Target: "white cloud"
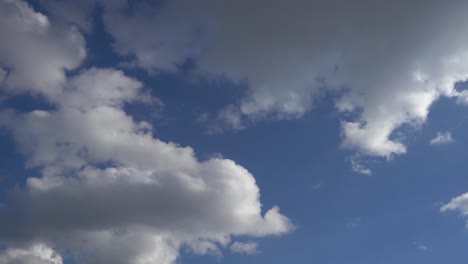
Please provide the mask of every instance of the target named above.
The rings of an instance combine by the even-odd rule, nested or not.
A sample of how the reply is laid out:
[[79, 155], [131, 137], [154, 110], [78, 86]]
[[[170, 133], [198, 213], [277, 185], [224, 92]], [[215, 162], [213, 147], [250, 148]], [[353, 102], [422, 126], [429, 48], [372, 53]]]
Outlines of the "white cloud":
[[372, 171], [364, 165], [362, 163], [362, 157], [359, 155], [354, 155], [348, 158], [348, 159], [351, 165], [351, 167], [352, 171], [353, 171], [360, 174], [368, 175], [372, 175]]
[[417, 248], [421, 251], [427, 251], [425, 252], [429, 251], [427, 252], [433, 251], [431, 249], [426, 246], [422, 245], [419, 245]]
[[65, 70], [73, 69], [80, 65], [86, 55], [84, 39], [76, 28], [52, 23], [49, 18], [40, 13], [34, 11], [26, 2], [18, 0], [0, 0], [0, 35], [2, 39], [0, 43], [0, 65], [6, 73], [2, 87], [10, 92], [30, 91], [48, 96], [54, 96], [58, 94], [66, 82]]
[[[466, 216], [468, 215], [468, 193], [466, 193], [454, 198], [448, 203], [440, 207], [440, 211], [443, 212], [456, 211], [460, 213], [461, 215]], [[466, 228], [468, 228], [468, 220], [466, 223]]]
[[231, 246], [230, 248], [232, 252], [238, 253], [249, 254], [254, 254], [258, 253], [258, 244], [254, 242], [241, 242], [235, 241]]
[[464, 105], [468, 105], [468, 90], [462, 90], [464, 91], [457, 92], [457, 103]]
[[293, 1], [288, 2], [254, 1], [236, 1], [228, 4], [206, 0], [195, 3], [188, 1], [170, 1], [164, 8], [142, 6], [129, 16], [110, 14], [106, 18], [108, 29], [115, 38], [115, 49], [122, 54], [133, 54], [137, 60], [136, 65], [151, 70], [172, 70], [187, 58], [195, 59], [197, 73], [204, 75], [225, 77], [235, 82], [247, 81], [250, 89], [233, 110], [232, 106], [220, 111], [221, 120], [237, 128], [261, 118], [296, 118], [313, 108], [314, 102], [329, 92], [347, 90], [336, 103], [337, 110], [343, 114], [342, 128], [343, 146], [354, 149], [367, 155], [389, 158], [393, 155], [406, 153], [406, 146], [403, 140], [394, 137], [394, 131], [405, 125], [418, 126], [426, 120], [431, 104], [441, 96], [463, 96], [454, 90], [454, 83], [468, 78], [468, 29], [464, 26], [468, 21], [464, 11], [468, 4], [462, 0], [450, 5], [439, 1], [393, 1], [384, 3], [364, 0], [357, 3], [342, 0], [332, 1]]
[[432, 249], [425, 245], [419, 242], [413, 242], [413, 244], [416, 248], [418, 250], [424, 252], [432, 252]]
[[62, 258], [54, 249], [50, 248], [43, 244], [35, 244], [26, 249], [11, 248], [0, 252], [0, 263], [5, 264], [62, 264], [63, 262]]
[[252, 175], [244, 168], [231, 160], [215, 157], [202, 161], [197, 159], [193, 149], [170, 142], [164, 142], [153, 137], [151, 125], [145, 122], [136, 122], [122, 110], [123, 103], [141, 99], [141, 83], [124, 75], [121, 71], [94, 68], [83, 72], [69, 80], [62, 93], [52, 99], [58, 109], [50, 111], [36, 110], [29, 113], [0, 112], [0, 124], [11, 132], [20, 150], [27, 158], [27, 166], [41, 168], [42, 176], [28, 178], [26, 186], [13, 192], [4, 206], [0, 208], [0, 242], [40, 240], [71, 251], [81, 261], [88, 263], [159, 263], [164, 264], [175, 263], [181, 246], [188, 246], [197, 254], [214, 254], [227, 245], [231, 235], [241, 235], [259, 237], [284, 234], [293, 228], [288, 218], [279, 213], [278, 206], [262, 212], [259, 190]]
[[468, 215], [468, 193], [466, 193], [454, 198], [448, 203], [444, 205], [440, 208], [441, 212], [453, 211], [457, 211], [464, 215]]
[[449, 144], [454, 142], [454, 139], [453, 139], [450, 131], [445, 131], [447, 132], [437, 132], [437, 133], [436, 137], [430, 140], [430, 144], [433, 145]]

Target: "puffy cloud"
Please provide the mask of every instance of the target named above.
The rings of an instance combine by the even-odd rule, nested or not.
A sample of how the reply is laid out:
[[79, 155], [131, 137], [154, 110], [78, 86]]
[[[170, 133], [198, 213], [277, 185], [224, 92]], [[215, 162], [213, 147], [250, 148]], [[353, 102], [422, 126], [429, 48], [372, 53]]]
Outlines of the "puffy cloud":
[[231, 246], [230, 248], [232, 252], [238, 253], [249, 254], [254, 254], [258, 252], [258, 244], [254, 242], [241, 242], [235, 241]]
[[42, 169], [42, 176], [28, 178], [25, 187], [11, 192], [5, 205], [0, 208], [0, 239], [2, 243], [42, 241], [71, 250], [77, 259], [89, 263], [156, 263], [167, 264], [175, 262], [180, 248], [185, 246], [200, 254], [219, 252], [219, 247], [225, 247], [233, 234], [259, 237], [286, 233], [292, 229], [291, 222], [274, 207], [262, 214], [259, 190], [252, 175], [244, 168], [231, 160], [216, 157], [203, 161], [198, 160], [190, 147], [183, 147], [171, 142], [164, 142], [153, 137], [152, 128], [148, 123], [135, 121], [122, 110], [123, 103], [141, 99], [141, 83], [124, 75], [121, 71], [94, 68], [83, 72], [69, 80], [62, 93], [55, 97], [56, 110], [47, 111], [37, 110], [28, 113], [2, 112], [0, 116], [0, 124], [10, 130], [21, 151], [27, 158], [28, 166]]
[[468, 30], [466, 26], [468, 19], [463, 11], [468, 5], [467, 1], [454, 1], [449, 4], [438, 1], [374, 1], [364, 0], [352, 2], [342, 0], [326, 1], [235, 1], [228, 3], [208, 0], [194, 2], [188, 1], [169, 1], [163, 6], [135, 8], [130, 15], [109, 14], [106, 20], [108, 29], [115, 39], [116, 50], [121, 54], [132, 55], [136, 58], [136, 65], [151, 70], [171, 70], [188, 58], [194, 59], [197, 73], [225, 77], [235, 82], [247, 81], [249, 90], [233, 110], [232, 105], [221, 110], [218, 119], [238, 129], [259, 118], [296, 118], [313, 108], [315, 101], [325, 94], [341, 94], [336, 101], [336, 107], [343, 117], [342, 126], [343, 146], [355, 149], [364, 154], [389, 158], [393, 155], [406, 153], [406, 147], [403, 138], [395, 136], [395, 131], [405, 125], [418, 126], [426, 120], [431, 104], [441, 96], [464, 96], [454, 89], [454, 83], [468, 78]]
[[436, 137], [430, 140], [430, 144], [432, 145], [436, 145], [453, 143], [454, 141], [454, 139], [453, 139], [450, 131], [445, 131], [447, 132], [437, 132], [437, 133]]
[[441, 212], [453, 211], [457, 211], [462, 214], [464, 215], [468, 215], [468, 193], [466, 193], [454, 198], [448, 203], [444, 205], [440, 208]]
[[[441, 207], [440, 210], [442, 212], [456, 211], [457, 212], [464, 216], [468, 216], [468, 193], [465, 193], [457, 197], [451, 199], [451, 201]], [[468, 221], [466, 221], [465, 227], [468, 228]]]
[[76, 28], [53, 23], [44, 15], [33, 10], [26, 2], [18, 0], [0, 0], [0, 35], [3, 39], [0, 43], [0, 67], [4, 73], [4, 80], [1, 87], [11, 92], [30, 91], [52, 97], [60, 93], [62, 87], [66, 82], [65, 70], [73, 69], [80, 65], [86, 55], [84, 39]]
[[26, 249], [22, 249], [12, 248], [0, 251], [0, 263], [5, 264], [62, 264], [63, 262], [62, 258], [54, 249], [50, 248], [43, 244], [33, 244], [30, 248]]

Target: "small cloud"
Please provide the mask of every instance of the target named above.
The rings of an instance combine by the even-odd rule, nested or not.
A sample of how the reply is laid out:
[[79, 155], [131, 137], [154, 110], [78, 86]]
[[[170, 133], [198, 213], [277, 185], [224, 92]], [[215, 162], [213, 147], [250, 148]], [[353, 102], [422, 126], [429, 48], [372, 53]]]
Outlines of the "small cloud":
[[319, 182], [320, 183], [313, 184], [311, 185], [311, 189], [314, 191], [316, 191], [322, 188], [323, 187], [323, 183]]
[[217, 118], [220, 122], [224, 123], [227, 127], [236, 130], [241, 130], [245, 129], [245, 126], [243, 118], [242, 113], [238, 107], [232, 105], [228, 105], [218, 112]]
[[237, 242], [237, 241], [233, 243], [230, 248], [232, 252], [237, 253], [245, 254], [249, 254], [249, 255], [258, 253], [258, 244], [255, 242]]
[[219, 111], [215, 114], [205, 113], [199, 114], [195, 121], [199, 125], [205, 127], [206, 133], [210, 135], [214, 135], [221, 134], [227, 131], [241, 131], [247, 128], [248, 122], [245, 115], [241, 111], [237, 106], [232, 105], [228, 105]]
[[416, 248], [418, 250], [424, 252], [432, 252], [432, 249], [425, 245], [424, 245], [420, 242], [413, 242], [413, 244]]
[[358, 227], [361, 223], [362, 221], [361, 217], [358, 217], [353, 219], [347, 223], [346, 224], [346, 228], [350, 229], [354, 229]]
[[[457, 197], [453, 198], [452, 198], [450, 202], [440, 207], [440, 212], [445, 213], [443, 212], [455, 211], [459, 212], [462, 216], [468, 216], [468, 193], [465, 193]], [[467, 219], [465, 227], [468, 229], [468, 221]]]
[[211, 255], [221, 257], [222, 255], [221, 251], [218, 246], [214, 243], [209, 241], [196, 240], [190, 243], [189, 244], [191, 249], [195, 254], [202, 255]]
[[360, 174], [368, 175], [372, 175], [372, 171], [368, 168], [367, 168], [354, 158], [350, 158], [351, 164], [351, 169], [355, 172], [359, 173]]
[[437, 145], [453, 143], [454, 141], [454, 139], [452, 137], [451, 132], [447, 131], [445, 132], [437, 132], [437, 134], [435, 138], [434, 138], [430, 141], [430, 145]]
[[457, 98], [456, 102], [459, 104], [466, 105], [468, 105], [468, 90], [464, 90], [460, 92], [456, 92], [455, 95]]

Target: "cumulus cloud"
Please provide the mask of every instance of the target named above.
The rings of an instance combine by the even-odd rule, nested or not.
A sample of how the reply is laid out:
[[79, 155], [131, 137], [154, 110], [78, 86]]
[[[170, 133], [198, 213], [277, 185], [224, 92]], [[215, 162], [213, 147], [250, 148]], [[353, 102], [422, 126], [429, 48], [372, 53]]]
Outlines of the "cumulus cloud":
[[468, 193], [466, 193], [454, 198], [448, 203], [444, 205], [440, 208], [441, 212], [453, 211], [457, 211], [462, 214], [464, 215], [468, 215]]
[[[49, 17], [34, 10], [25, 2], [17, 0], [0, 0], [0, 77], [1, 88], [11, 93], [25, 91], [46, 95], [56, 109], [48, 111], [38, 109], [29, 113], [6, 111], [0, 112], [0, 124], [11, 132], [30, 168], [38, 168], [41, 175], [28, 179], [24, 187], [11, 192], [5, 205], [0, 208], [0, 237], [5, 244], [22, 244], [37, 240], [70, 249], [88, 263], [174, 263], [182, 246], [201, 254], [219, 254], [219, 247], [228, 247], [232, 235], [262, 236], [282, 234], [291, 230], [291, 222], [276, 208], [262, 210], [255, 178], [244, 168], [232, 160], [216, 157], [203, 161], [197, 158], [193, 149], [154, 138], [150, 123], [136, 121], [122, 109], [125, 103], [145, 100], [141, 83], [114, 69], [88, 69], [67, 81], [65, 72], [78, 67], [86, 55], [84, 38], [73, 24], [86, 31], [91, 30], [93, 9], [98, 5], [104, 6], [104, 23], [113, 38], [113, 49], [132, 65], [152, 72], [175, 71], [188, 60], [194, 61], [194, 75], [212, 78], [225, 78], [237, 83], [247, 83], [248, 89], [243, 98], [211, 115], [226, 126], [239, 130], [260, 119], [296, 118], [313, 109], [316, 100], [331, 94], [341, 120], [342, 147], [357, 150], [360, 154], [387, 158], [407, 152], [404, 137], [398, 136], [399, 129], [424, 123], [432, 103], [442, 96], [454, 96], [460, 104], [466, 104], [467, 92], [454, 90], [454, 83], [468, 79], [468, 32], [467, 1], [456, 0], [448, 4], [437, 0], [389, 1], [361, 0], [353, 3], [344, 0], [322, 1], [234, 1], [221, 3], [213, 0], [189, 1], [140, 1], [130, 6], [123, 0], [41, 1]], [[457, 210], [466, 215], [465, 197], [461, 196], [442, 207], [442, 211]], [[352, 170], [368, 175], [371, 171], [352, 158]], [[9, 248], [2, 256], [8, 257]]]
[[62, 257], [53, 249], [43, 244], [35, 244], [26, 249], [11, 248], [0, 252], [0, 263], [5, 264], [62, 264], [63, 262]]
[[[465, 193], [457, 197], [451, 199], [451, 201], [444, 205], [440, 207], [440, 211], [443, 212], [447, 212], [454, 211], [459, 213], [464, 216], [468, 216], [468, 193]], [[467, 220], [465, 227], [468, 228], [468, 222]]]
[[393, 155], [406, 153], [406, 146], [402, 138], [394, 136], [395, 131], [405, 125], [418, 126], [426, 120], [431, 104], [441, 96], [464, 96], [454, 90], [454, 83], [468, 78], [467, 18], [464, 13], [468, 5], [466, 1], [456, 1], [450, 4], [438, 1], [371, 1], [363, 0], [356, 3], [342, 0], [328, 1], [236, 1], [228, 3], [206, 0], [194, 3], [190, 1], [169, 1], [165, 5], [142, 6], [130, 14], [108, 14], [106, 24], [115, 41], [115, 47], [118, 53], [135, 56], [135, 65], [150, 70], [172, 70], [189, 57], [195, 61], [197, 73], [206, 76], [221, 76], [236, 82], [248, 82], [249, 89], [244, 98], [235, 105], [220, 110], [220, 120], [236, 129], [260, 118], [295, 118], [312, 109], [315, 101], [325, 94], [341, 94], [335, 103], [337, 109], [343, 116], [342, 124], [343, 146], [354, 149], [367, 155], [389, 158]]
[[4, 77], [1, 88], [13, 93], [17, 92], [26, 91], [45, 95], [50, 97], [59, 94], [62, 87], [66, 82], [65, 70], [70, 70], [79, 66], [86, 55], [84, 38], [76, 28], [53, 23], [44, 15], [33, 10], [26, 2], [18, 0], [0, 0], [0, 35], [2, 39], [0, 43], [0, 71]]
[[126, 102], [142, 99], [141, 83], [116, 70], [92, 68], [84, 71], [69, 80], [62, 93], [54, 98], [56, 109], [51, 111], [37, 110], [27, 113], [4, 111], [0, 113], [0, 124], [10, 131], [20, 150], [27, 158], [27, 166], [41, 169], [41, 177], [29, 177], [24, 188], [14, 190], [9, 194], [6, 204], [0, 208], [0, 243], [26, 243], [30, 241], [42, 241], [71, 250], [75, 258], [86, 263], [175, 263], [180, 247], [190, 247], [195, 253], [208, 254], [219, 251], [219, 247], [225, 247], [233, 234], [258, 237], [283, 234], [293, 229], [290, 220], [282, 215], [277, 206], [262, 212], [259, 190], [252, 175], [244, 168], [231, 160], [216, 157], [203, 161], [197, 159], [193, 149], [170, 142], [164, 142], [153, 137], [151, 125], [145, 122], [136, 122], [121, 109]]
[[445, 131], [447, 132], [437, 132], [437, 133], [436, 137], [430, 140], [430, 144], [433, 145], [449, 144], [454, 142], [454, 139], [453, 139], [450, 131]]
[[231, 246], [230, 248], [232, 252], [238, 253], [249, 254], [254, 254], [258, 253], [258, 244], [254, 242], [241, 242], [235, 241]]

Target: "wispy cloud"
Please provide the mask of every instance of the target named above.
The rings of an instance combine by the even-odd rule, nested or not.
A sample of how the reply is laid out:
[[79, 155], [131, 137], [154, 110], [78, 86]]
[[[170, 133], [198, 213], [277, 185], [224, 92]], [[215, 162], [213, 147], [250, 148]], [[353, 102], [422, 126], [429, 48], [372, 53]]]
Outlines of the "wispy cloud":
[[447, 132], [437, 132], [437, 134], [435, 138], [431, 139], [430, 144], [432, 145], [436, 145], [449, 144], [454, 142], [454, 139], [453, 139], [450, 131], [445, 131]]
[[360, 226], [362, 222], [362, 218], [361, 217], [357, 217], [353, 219], [346, 223], [346, 228], [350, 229], [354, 229]]
[[420, 242], [416, 242], [418, 241], [414, 242], [413, 241], [413, 245], [417, 248], [416, 249], [423, 252], [432, 252], [432, 249], [426, 245], [425, 245]]
[[311, 189], [314, 191], [316, 191], [322, 188], [323, 188], [323, 183], [321, 182], [319, 182], [311, 185]]
[[360, 155], [356, 154], [348, 158], [351, 166], [352, 171], [353, 171], [360, 174], [368, 175], [372, 175], [372, 171], [364, 165], [363, 164], [362, 158]]
[[250, 242], [252, 241], [246, 242], [239, 242], [237, 241], [233, 243], [230, 248], [232, 252], [246, 254], [254, 254], [258, 253], [258, 244], [255, 242]]

